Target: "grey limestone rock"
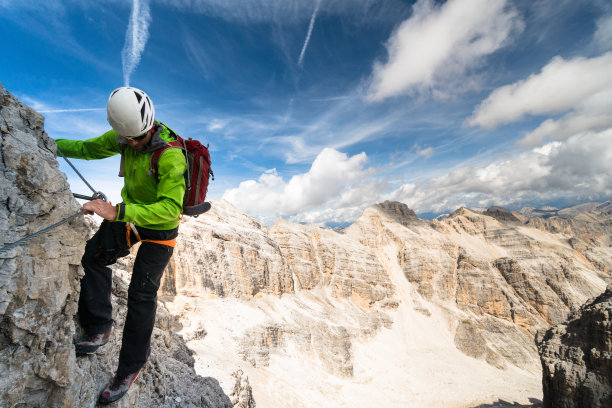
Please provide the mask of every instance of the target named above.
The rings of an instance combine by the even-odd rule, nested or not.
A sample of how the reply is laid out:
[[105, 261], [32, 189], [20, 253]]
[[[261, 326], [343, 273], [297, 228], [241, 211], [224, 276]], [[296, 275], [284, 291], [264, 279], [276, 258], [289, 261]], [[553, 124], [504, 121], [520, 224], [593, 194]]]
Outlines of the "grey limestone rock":
[[486, 210], [483, 214], [490, 216], [499, 220], [500, 221], [505, 222], [516, 223], [520, 223], [520, 220], [511, 212], [501, 207], [497, 206], [492, 206]]
[[[0, 406], [37, 406], [52, 405], [50, 401], [70, 401], [73, 397], [70, 390], [74, 378], [79, 372], [72, 344], [79, 279], [82, 273], [79, 264], [87, 229], [81, 217], [50, 232], [0, 253], [0, 309], [2, 316], [0, 327]], [[44, 131], [42, 116], [21, 103], [0, 85], [0, 154], [2, 159], [0, 163], [0, 246], [8, 245], [76, 213], [79, 207], [72, 197], [64, 175], [59, 173], [53, 142]]]
[[538, 333], [537, 341], [543, 372], [544, 407], [549, 408], [556, 407], [577, 408], [581, 407], [604, 408], [612, 407], [612, 285], [609, 285], [605, 293], [590, 301], [569, 317], [568, 321]]
[[393, 219], [399, 223], [403, 225], [407, 225], [415, 222], [419, 220], [415, 212], [412, 210], [405, 204], [399, 202], [391, 201], [387, 201], [374, 205], [381, 210]]

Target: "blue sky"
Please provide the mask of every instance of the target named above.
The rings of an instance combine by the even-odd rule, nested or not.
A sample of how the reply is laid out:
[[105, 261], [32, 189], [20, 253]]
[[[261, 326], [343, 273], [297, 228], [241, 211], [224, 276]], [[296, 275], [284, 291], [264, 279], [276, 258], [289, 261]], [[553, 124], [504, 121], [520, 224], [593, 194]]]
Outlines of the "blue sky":
[[[157, 118], [183, 135], [210, 144], [216, 180], [210, 184], [209, 198], [223, 198], [269, 224], [279, 217], [298, 222], [351, 222], [368, 206], [386, 200], [398, 200], [424, 216], [453, 211], [461, 206], [478, 207], [500, 205], [513, 209], [528, 205], [563, 205], [612, 199], [612, 4], [602, 0], [453, 0], [445, 1], [357, 0], [220, 0], [56, 1], [0, 0], [1, 83], [12, 93], [44, 115], [47, 133], [54, 138], [86, 139], [107, 131], [105, 104], [111, 90], [128, 83], [146, 91], [155, 102]], [[122, 182], [117, 176], [117, 157], [99, 161], [74, 161], [91, 183], [117, 203]], [[89, 193], [70, 169], [61, 163], [74, 192]]]

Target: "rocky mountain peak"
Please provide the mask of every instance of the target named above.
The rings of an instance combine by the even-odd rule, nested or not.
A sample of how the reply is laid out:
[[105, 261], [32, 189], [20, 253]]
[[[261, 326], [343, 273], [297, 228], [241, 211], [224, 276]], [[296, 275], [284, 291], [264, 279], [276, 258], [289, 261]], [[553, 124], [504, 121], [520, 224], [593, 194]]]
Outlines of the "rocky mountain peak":
[[474, 215], [478, 213], [468, 208], [464, 207], [460, 207], [449, 215], [449, 217], [466, 216], [470, 216]]
[[413, 210], [411, 210], [406, 204], [399, 202], [391, 201], [387, 201], [374, 205], [373, 207], [381, 211], [395, 221], [403, 225], [407, 225], [419, 219], [416, 214]]
[[494, 218], [500, 221], [510, 223], [522, 223], [513, 213], [506, 209], [502, 207], [496, 206], [492, 206], [486, 210], [483, 214]]

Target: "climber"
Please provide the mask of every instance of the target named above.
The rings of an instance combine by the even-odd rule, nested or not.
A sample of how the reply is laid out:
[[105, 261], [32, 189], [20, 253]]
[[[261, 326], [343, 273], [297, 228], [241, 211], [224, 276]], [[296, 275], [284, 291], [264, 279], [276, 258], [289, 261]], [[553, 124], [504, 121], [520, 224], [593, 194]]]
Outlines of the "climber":
[[122, 397], [136, 378], [148, 358], [157, 305], [157, 293], [163, 273], [173, 252], [185, 190], [184, 173], [186, 169], [186, 161], [181, 149], [167, 149], [159, 159], [156, 178], [150, 170], [151, 153], [169, 142], [170, 129], [155, 120], [154, 106], [146, 92], [130, 87], [121, 87], [111, 93], [107, 103], [107, 119], [112, 129], [98, 137], [83, 141], [56, 139], [58, 149], [68, 157], [86, 159], [101, 159], [118, 154], [122, 154], [120, 176], [124, 173], [124, 186], [121, 193], [123, 202], [115, 206], [99, 199], [85, 203], [82, 207], [89, 214], [95, 213], [104, 219], [95, 235], [87, 241], [82, 261], [85, 274], [81, 281], [81, 292], [78, 307], [79, 321], [85, 333], [83, 338], [74, 342], [77, 356], [92, 354], [109, 340], [113, 323], [111, 302], [112, 272], [108, 266], [116, 262], [118, 258], [128, 255], [130, 246], [138, 241], [142, 242], [136, 256], [128, 292], [127, 312], [122, 337], [122, 343], [117, 370], [114, 378], [100, 394], [99, 403], [108, 404]]

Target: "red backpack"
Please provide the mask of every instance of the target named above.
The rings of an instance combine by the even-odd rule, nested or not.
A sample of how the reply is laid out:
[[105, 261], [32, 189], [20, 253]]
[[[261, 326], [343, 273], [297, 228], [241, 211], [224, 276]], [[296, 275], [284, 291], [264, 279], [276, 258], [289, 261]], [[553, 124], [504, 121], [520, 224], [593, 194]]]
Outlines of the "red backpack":
[[198, 141], [190, 138], [186, 140], [183, 139], [167, 126], [162, 125], [169, 130], [171, 135], [175, 137], [176, 141], [169, 142], [166, 146], [153, 152], [151, 158], [151, 167], [154, 171], [156, 179], [158, 176], [158, 161], [163, 152], [170, 148], [181, 148], [187, 160], [187, 169], [184, 175], [185, 177], [186, 189], [183, 202], [183, 214], [196, 217], [201, 214], [207, 211], [211, 208], [211, 204], [205, 201], [210, 176], [214, 181], [214, 174], [211, 168], [211, 160], [208, 146], [205, 146]]

